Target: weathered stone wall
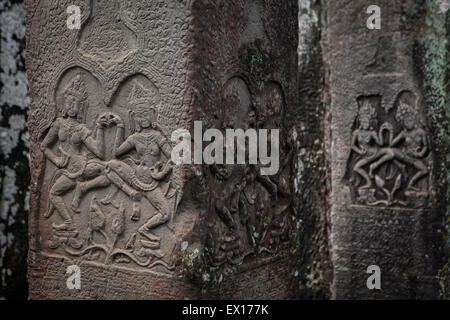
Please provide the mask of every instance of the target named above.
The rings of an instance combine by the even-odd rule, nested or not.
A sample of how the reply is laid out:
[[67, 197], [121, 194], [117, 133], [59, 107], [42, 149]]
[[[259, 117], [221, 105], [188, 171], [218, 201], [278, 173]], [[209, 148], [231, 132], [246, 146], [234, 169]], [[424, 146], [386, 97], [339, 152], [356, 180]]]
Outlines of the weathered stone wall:
[[[219, 238], [226, 229], [214, 211], [220, 210], [210, 199], [218, 196], [225, 184], [217, 180], [217, 174], [207, 166], [190, 166], [183, 172], [189, 182], [184, 197], [193, 201], [180, 203], [182, 212], [199, 212], [192, 235], [177, 243], [183, 252], [178, 266], [182, 276], [176, 280], [162, 273], [147, 274], [124, 268], [113, 268], [93, 263], [82, 263], [83, 289], [76, 294], [66, 289], [65, 274], [68, 261], [55, 257], [40, 257], [41, 245], [33, 240], [30, 255], [33, 298], [138, 298], [299, 298], [304, 299], [345, 298], [448, 298], [450, 290], [450, 269], [448, 261], [450, 200], [448, 183], [449, 153], [449, 75], [448, 64], [450, 15], [445, 1], [436, 0], [381, 1], [382, 30], [368, 30], [366, 26], [368, 1], [335, 1], [299, 0], [297, 6], [287, 1], [271, 14], [264, 13], [264, 2], [258, 1], [228, 1], [218, 4], [194, 0], [188, 31], [182, 26], [176, 37], [170, 35], [170, 29], [153, 28], [151, 36], [160, 37], [161, 43], [147, 43], [145, 59], [154, 58], [163, 47], [175, 48], [174, 42], [180, 35], [198, 51], [179, 47], [179, 60], [187, 70], [186, 78], [191, 90], [175, 92], [170, 101], [176, 103], [176, 94], [190, 110], [180, 117], [176, 111], [165, 113], [160, 123], [165, 129], [176, 123], [191, 129], [193, 121], [203, 119], [207, 127], [224, 126], [222, 115], [214, 112], [227, 107], [222, 100], [223, 93], [244, 92], [262, 122], [267, 120], [264, 110], [265, 92], [285, 91], [286, 113], [285, 134], [290, 140], [285, 150], [289, 150], [288, 192], [295, 194], [291, 208], [293, 241], [287, 246], [298, 260], [282, 254], [274, 260], [268, 255], [249, 264], [217, 264], [217, 253], [221, 253]], [[25, 8], [20, 0], [5, 0], [0, 3], [1, 44], [0, 89], [0, 196], [0, 298], [23, 298], [27, 296], [26, 267], [29, 174], [27, 116], [28, 100], [24, 61]], [[350, 150], [351, 136], [358, 127], [358, 113], [367, 99], [376, 109], [378, 126], [388, 121], [394, 125], [394, 134], [399, 133], [401, 126], [395, 115], [404, 90], [411, 91], [420, 103], [415, 105], [429, 141], [429, 152], [424, 160], [429, 169], [427, 181], [431, 189], [427, 205], [422, 208], [413, 208], [397, 203], [372, 205], [358, 202], [358, 188], [351, 176], [357, 161]], [[34, 78], [36, 106], [41, 107], [41, 98], [47, 95], [46, 84], [36, 80], [57, 68], [53, 60], [39, 60], [45, 48], [73, 54], [72, 35], [65, 27], [65, 10], [57, 14], [57, 1], [30, 1], [28, 13], [34, 31], [30, 33], [30, 74]], [[367, 267], [372, 264], [380, 265], [382, 275], [382, 291], [366, 289]], [[52, 117], [52, 112], [35, 114], [32, 124], [35, 146], [39, 146], [47, 127], [34, 127], [36, 119]], [[407, 201], [406, 186], [411, 168], [407, 169], [392, 200]], [[279, 57], [292, 56], [297, 43], [298, 65], [296, 76], [293, 59], [283, 66], [273, 62]], [[81, 51], [90, 54], [97, 54], [105, 45], [92, 46], [86, 41]], [[131, 282], [146, 288], [153, 287], [153, 292], [124, 288], [122, 284]], [[39, 148], [35, 147], [35, 172], [41, 171]], [[298, 11], [298, 40], [292, 23]], [[35, 213], [30, 223], [37, 231], [39, 222]], [[375, 193], [376, 201], [387, 201], [382, 195]], [[104, 58], [100, 68], [108, 69], [108, 61]], [[101, 76], [99, 80], [107, 84], [111, 81]], [[83, 15], [83, 29], [89, 22]], [[90, 71], [92, 64], [80, 65]], [[35, 195], [42, 185], [34, 185]], [[182, 87], [180, 83], [169, 83], [174, 87]], [[53, 21], [58, 21], [62, 27], [56, 28]], [[396, 173], [390, 186], [395, 187]], [[52, 41], [61, 35], [54, 47]], [[268, 1], [266, 6], [279, 5]], [[79, 1], [82, 8], [87, 1]], [[285, 23], [277, 22], [281, 16]]]
[[29, 102], [24, 60], [25, 50], [25, 11], [22, 1], [5, 1], [0, 2], [0, 30], [1, 34], [0, 53], [0, 198], [0, 299], [23, 299], [27, 297], [28, 285], [26, 279], [26, 257], [28, 245], [27, 233], [29, 184], [28, 130], [26, 125]]
[[[154, 163], [148, 163], [152, 152], [166, 158], [171, 131], [185, 126], [187, 106], [185, 102], [190, 15], [189, 2], [167, 1], [26, 1], [27, 15], [27, 68], [32, 106], [29, 123], [31, 146], [32, 176], [30, 227], [30, 248], [28, 257], [30, 298], [194, 298], [196, 290], [173, 274], [181, 268], [181, 245], [196, 223], [196, 213], [187, 198], [174, 213], [182, 197], [183, 173], [179, 167], [166, 172], [159, 186], [148, 175]], [[83, 290], [69, 290], [66, 285], [66, 267], [72, 264], [80, 265]], [[78, 5], [81, 13], [81, 25], [79, 29], [67, 29], [68, 5]], [[128, 155], [129, 162], [116, 160], [116, 147], [123, 146], [125, 136], [126, 144], [139, 151]], [[153, 235], [146, 227], [155, 224], [162, 227]], [[65, 164], [57, 161], [67, 154]], [[137, 167], [135, 159], [143, 166]], [[147, 181], [139, 180], [147, 175]], [[147, 149], [147, 145], [157, 149]]]
[[[248, 0], [216, 1], [49, 1], [27, 1], [27, 67], [32, 107], [29, 123], [31, 139], [32, 181], [29, 265], [30, 297], [35, 299], [54, 298], [296, 298], [299, 288], [294, 280], [299, 270], [299, 234], [301, 215], [296, 206], [302, 190], [294, 181], [294, 155], [299, 152], [296, 140], [295, 115], [301, 111], [298, 102], [297, 65], [297, 2]], [[224, 133], [226, 129], [280, 129], [280, 170], [274, 176], [263, 176], [258, 165], [187, 165], [174, 167], [167, 171], [153, 162], [156, 155], [164, 165], [171, 150], [170, 136], [175, 129], [186, 128], [195, 136], [194, 123], [202, 120], [203, 131], [213, 127]], [[66, 287], [66, 269], [71, 263], [81, 267], [82, 290], [71, 290]], [[66, 29], [66, 8], [70, 3], [81, 7], [81, 28], [77, 30]], [[157, 176], [145, 176], [156, 171]]]
[[[441, 286], [438, 277], [445, 263], [444, 228], [445, 209], [448, 204], [448, 177], [448, 141], [443, 141], [448, 129], [441, 126], [447, 121], [443, 106], [448, 103], [443, 72], [448, 74], [440, 59], [448, 59], [447, 49], [438, 44], [446, 39], [444, 28], [445, 12], [438, 13], [439, 7], [427, 1], [378, 1], [377, 5], [381, 8], [381, 29], [369, 29], [366, 23], [369, 16], [365, 11], [372, 1], [354, 1], [343, 3], [339, 1], [326, 1], [326, 32], [324, 38], [325, 57], [329, 71], [330, 147], [332, 189], [330, 197], [331, 207], [331, 252], [334, 270], [332, 290], [333, 298], [439, 298]], [[367, 268], [374, 264], [381, 269], [382, 290], [368, 290], [366, 286]], [[430, 28], [441, 35], [430, 34]], [[430, 86], [433, 98], [429, 98]]]
[[[202, 120], [206, 128], [239, 128], [246, 129], [280, 128], [280, 164], [279, 173], [273, 176], [261, 177], [258, 172], [258, 167], [240, 166], [217, 168], [213, 166], [203, 166], [197, 169], [200, 174], [192, 183], [204, 186], [196, 197], [200, 202], [209, 206], [203, 216], [208, 227], [204, 229], [206, 254], [203, 264], [193, 265], [198, 269], [211, 274], [212, 279], [224, 279], [206, 284], [205, 289], [222, 298], [292, 298], [297, 296], [298, 288], [295, 279], [299, 263], [299, 234], [301, 213], [296, 208], [301, 192], [294, 184], [294, 156], [297, 152], [294, 116], [302, 110], [298, 103], [297, 74], [295, 67], [297, 63], [297, 15], [297, 1], [286, 1], [281, 4], [277, 1], [248, 0], [250, 1], [196, 2], [193, 8], [193, 29], [195, 33], [192, 81], [194, 87], [192, 120]], [[233, 262], [240, 254], [233, 256], [231, 251], [220, 248], [228, 245], [226, 237], [238, 237], [240, 242], [253, 242], [252, 252], [241, 262]], [[225, 219], [221, 214], [227, 211], [233, 212], [235, 222], [241, 225], [240, 230], [232, 234], [224, 224]], [[256, 201], [252, 203], [242, 197], [240, 206], [246, 208], [234, 209], [232, 192], [244, 184], [241, 195], [253, 197]], [[215, 266], [217, 255], [228, 255], [228, 261], [222, 260], [219, 267]], [[217, 170], [231, 170], [224, 175]], [[213, 19], [202, 19], [205, 14]], [[209, 61], [205, 65], [198, 61]], [[264, 284], [264, 278], [271, 280]], [[271, 191], [270, 185], [275, 186]]]

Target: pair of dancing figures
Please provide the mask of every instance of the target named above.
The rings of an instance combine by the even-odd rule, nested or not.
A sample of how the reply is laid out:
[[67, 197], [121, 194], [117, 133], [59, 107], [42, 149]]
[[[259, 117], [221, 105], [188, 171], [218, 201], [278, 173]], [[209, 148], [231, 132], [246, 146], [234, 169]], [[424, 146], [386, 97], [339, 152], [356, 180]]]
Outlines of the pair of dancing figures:
[[[49, 194], [49, 207], [47, 218], [54, 211], [58, 212], [63, 221], [52, 225], [55, 231], [76, 231], [72, 213], [80, 213], [80, 206], [83, 196], [91, 190], [111, 186], [111, 190], [102, 203], [106, 205], [111, 203], [116, 193], [121, 190], [134, 201], [140, 201], [142, 197], [146, 198], [157, 211], [147, 222], [140, 227], [139, 232], [154, 241], [159, 241], [159, 237], [151, 233], [150, 230], [167, 222], [172, 215], [174, 207], [166, 194], [158, 184], [169, 175], [172, 169], [172, 164], [170, 160], [170, 146], [164, 136], [157, 130], [150, 116], [144, 112], [132, 115], [137, 125], [137, 131], [125, 138], [124, 120], [118, 115], [111, 112], [105, 112], [98, 117], [94, 136], [86, 124], [79, 120], [87, 95], [85, 90], [76, 90], [80, 85], [81, 79], [75, 78], [70, 88], [65, 91], [63, 113], [52, 124], [41, 145], [41, 149], [48, 160], [60, 169], [55, 173]], [[105, 161], [106, 148], [105, 143], [105, 128], [117, 127], [113, 148], [113, 160]], [[119, 159], [132, 151], [136, 152], [138, 159], [137, 164], [131, 164]], [[65, 203], [64, 196], [74, 190], [74, 193], [70, 208]], [[148, 110], [148, 106], [141, 106], [140, 110]], [[89, 159], [89, 153], [94, 155], [94, 159]], [[55, 147], [59, 150], [59, 154], [54, 152]]]
[[[428, 173], [428, 169], [423, 160], [428, 150], [428, 144], [426, 132], [419, 125], [419, 119], [413, 107], [405, 103], [400, 103], [396, 115], [397, 122], [404, 128], [394, 137], [392, 125], [388, 122], [384, 122], [380, 127], [379, 132], [375, 130], [376, 126], [377, 114], [375, 109], [367, 100], [359, 111], [358, 117], [359, 125], [352, 135], [352, 149], [359, 157], [352, 169], [359, 174], [365, 180], [365, 184], [357, 189], [361, 191], [372, 187], [372, 183], [376, 170], [389, 161], [393, 161], [403, 171], [403, 175], [406, 176], [405, 169], [405, 165], [409, 165], [415, 168], [416, 172], [409, 180], [407, 186], [407, 190], [419, 190], [416, 186], [417, 182]], [[384, 131], [388, 131], [389, 135], [389, 139], [388, 146], [385, 146], [383, 139]], [[363, 167], [369, 166], [368, 172]]]

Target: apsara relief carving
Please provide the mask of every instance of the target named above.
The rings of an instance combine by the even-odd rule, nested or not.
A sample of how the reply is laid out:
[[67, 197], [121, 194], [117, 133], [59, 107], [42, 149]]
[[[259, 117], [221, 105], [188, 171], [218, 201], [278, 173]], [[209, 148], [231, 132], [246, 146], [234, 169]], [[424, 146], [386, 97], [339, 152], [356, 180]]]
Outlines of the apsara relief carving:
[[387, 112], [380, 108], [382, 96], [362, 96], [358, 98], [358, 113], [352, 135], [351, 146], [351, 153], [348, 163], [346, 176], [351, 186], [354, 203], [370, 206], [394, 206], [410, 208], [417, 208], [426, 207], [429, 194], [430, 155], [428, 137], [423, 116], [418, 112], [416, 96], [411, 91], [403, 91], [398, 96], [393, 107]]
[[[277, 253], [277, 246], [289, 238], [289, 191], [285, 192], [285, 187], [280, 184], [282, 173], [274, 176], [261, 175], [259, 165], [221, 165], [215, 164], [210, 166], [213, 179], [212, 184], [211, 207], [216, 218], [213, 230], [215, 236], [210, 239], [214, 265], [221, 265], [227, 263], [233, 265], [239, 265], [248, 257], [254, 257], [264, 253], [271, 255]], [[255, 96], [260, 100], [257, 107], [245, 82], [241, 77], [233, 77], [225, 83], [223, 90], [223, 101], [222, 130], [240, 128], [244, 130], [251, 128], [280, 128], [279, 123], [282, 122], [284, 103], [282, 88], [274, 82], [268, 82], [260, 95]], [[288, 177], [283, 176], [284, 181], [288, 181]]]
[[160, 110], [160, 100], [158, 89], [143, 75], [132, 76], [119, 86], [116, 96], [109, 107], [92, 104], [102, 102], [101, 93], [92, 91], [93, 85], [86, 86], [86, 81], [93, 81], [88, 72], [78, 68], [73, 68], [65, 74], [58, 96], [58, 116], [54, 119], [41, 144], [41, 149], [47, 159], [48, 209], [45, 216], [48, 220], [51, 236], [48, 242], [49, 249], [69, 257], [110, 264], [133, 264], [148, 268], [161, 264], [168, 270], [172, 270], [171, 255], [176, 243], [174, 218], [181, 196], [181, 189], [173, 184], [173, 165], [170, 159], [171, 147], [167, 136], [158, 125], [158, 114]]

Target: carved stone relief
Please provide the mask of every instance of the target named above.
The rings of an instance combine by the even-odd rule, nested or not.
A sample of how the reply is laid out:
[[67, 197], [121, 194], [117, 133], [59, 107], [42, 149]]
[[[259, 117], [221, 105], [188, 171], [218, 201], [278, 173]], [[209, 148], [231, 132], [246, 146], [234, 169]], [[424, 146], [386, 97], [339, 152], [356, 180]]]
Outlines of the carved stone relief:
[[398, 95], [393, 107], [386, 112], [380, 107], [382, 97], [377, 95], [369, 96], [361, 96], [357, 99], [358, 107], [358, 113], [353, 130], [351, 144], [351, 152], [347, 167], [346, 177], [351, 187], [354, 203], [369, 206], [394, 206], [410, 208], [421, 208], [426, 207], [429, 194], [429, 180], [430, 166], [428, 137], [423, 116], [418, 112], [416, 96], [410, 91], [403, 91]]
[[[202, 166], [207, 188], [206, 192], [189, 176], [190, 166], [173, 166], [168, 159], [172, 148], [168, 138], [173, 130], [190, 127], [196, 119], [204, 121], [204, 128], [276, 128], [284, 122], [285, 94], [289, 92], [289, 106], [295, 101], [296, 75], [285, 71], [295, 69], [295, 45], [293, 41], [267, 41], [266, 25], [279, 24], [279, 18], [283, 16], [284, 30], [295, 28], [293, 3], [274, 6], [258, 1], [226, 1], [219, 3], [184, 0], [169, 1], [163, 0], [102, 1], [90, 0], [29, 0], [27, 6], [30, 10], [27, 34], [33, 41], [28, 54], [28, 67], [33, 108], [30, 120], [32, 171], [30, 266], [30, 297], [59, 295], [67, 297], [84, 296], [111, 297], [117, 293], [127, 297], [196, 297], [199, 293], [196, 287], [185, 281], [184, 253], [197, 246], [213, 248], [214, 265], [238, 264], [251, 255], [245, 262], [262, 264], [265, 271], [269, 269], [268, 257], [281, 256], [286, 260], [290, 250], [280, 250], [290, 235], [292, 219], [287, 185], [291, 185], [290, 176], [281, 164], [279, 174], [269, 178], [262, 176], [256, 165]], [[40, 289], [48, 285], [56, 288], [64, 275], [66, 264], [76, 264], [93, 271], [84, 273], [84, 285], [94, 290], [73, 291]], [[68, 4], [81, 7], [81, 28], [77, 31], [66, 28]], [[268, 57], [272, 69], [262, 73], [262, 59]], [[273, 296], [285, 296], [280, 286], [274, 285]], [[279, 259], [280, 268], [291, 275], [290, 268]], [[117, 290], [109, 290], [111, 282], [118, 277]], [[192, 195], [197, 192], [211, 196], [205, 200]], [[227, 113], [218, 103], [227, 99]], [[94, 278], [108, 279], [107, 285], [98, 283]], [[267, 24], [268, 11], [272, 12], [273, 23]], [[282, 54], [290, 57], [289, 62], [278, 59]], [[172, 276], [154, 275], [154, 271]], [[207, 221], [200, 218], [207, 211]], [[45, 278], [40, 272], [45, 264]], [[279, 276], [283, 289], [285, 279]], [[288, 20], [284, 12], [292, 13]], [[188, 195], [182, 200], [182, 190]], [[208, 243], [208, 231], [213, 235]], [[208, 115], [199, 117], [200, 111]]]
[[[214, 231], [218, 235], [209, 241], [213, 250], [213, 264], [220, 265], [227, 263], [234, 265], [243, 263], [246, 257], [264, 254], [272, 255], [277, 252], [277, 246], [289, 238], [289, 218], [288, 209], [289, 197], [279, 183], [279, 175], [273, 176], [260, 175], [259, 165], [215, 165], [210, 166], [213, 179], [212, 183], [213, 189], [211, 200], [212, 211], [216, 217]], [[244, 130], [251, 128], [277, 128], [282, 119], [284, 104], [281, 86], [269, 81], [261, 96], [252, 97], [244, 80], [239, 77], [233, 77], [225, 83], [223, 90], [223, 103], [222, 130], [240, 128]], [[256, 107], [254, 101], [259, 99], [260, 108]]]
[[102, 96], [101, 86], [88, 72], [80, 68], [72, 68], [65, 73], [58, 87], [56, 98], [59, 113], [42, 140], [41, 149], [47, 160], [47, 166], [52, 169], [46, 171], [49, 192], [46, 216], [51, 236], [47, 242], [49, 250], [61, 253], [70, 257], [110, 264], [134, 264], [148, 269], [160, 264], [168, 271], [173, 269], [171, 254], [175, 246], [175, 213], [181, 197], [181, 189], [172, 183], [172, 164], [170, 160], [171, 146], [166, 135], [158, 125], [158, 114], [160, 110], [160, 96], [157, 88], [149, 79], [140, 74], [130, 77], [118, 89], [110, 107], [101, 106]]

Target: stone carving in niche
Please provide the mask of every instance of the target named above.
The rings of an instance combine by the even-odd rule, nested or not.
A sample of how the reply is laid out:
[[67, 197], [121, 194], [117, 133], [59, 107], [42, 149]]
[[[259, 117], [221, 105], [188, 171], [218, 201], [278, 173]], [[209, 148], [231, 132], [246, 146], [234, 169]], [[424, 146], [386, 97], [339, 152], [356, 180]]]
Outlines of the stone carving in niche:
[[394, 206], [414, 208], [426, 207], [429, 194], [429, 151], [428, 138], [423, 117], [417, 109], [415, 95], [409, 91], [404, 91], [399, 94], [393, 107], [387, 111], [380, 108], [381, 96], [362, 96], [357, 99], [358, 105], [358, 113], [352, 135], [351, 148], [351, 154], [348, 162], [346, 176], [351, 186], [354, 203], [370, 206]]
[[171, 254], [176, 244], [175, 234], [176, 230], [175, 215], [181, 196], [180, 188], [173, 183], [173, 165], [170, 159], [171, 146], [167, 137], [158, 126], [159, 98], [158, 90], [144, 75], [135, 75], [124, 82], [119, 88], [111, 106], [101, 106], [101, 90], [88, 92], [87, 81], [93, 81], [89, 73], [75, 67], [64, 75], [57, 101], [60, 112], [43, 139], [41, 148], [47, 159], [46, 181], [48, 181], [48, 210], [45, 215], [51, 222], [48, 243], [49, 249], [68, 257], [111, 264], [133, 264], [150, 269], [157, 265], [164, 266], [167, 272], [173, 269]]
[[[213, 176], [211, 198], [211, 206], [216, 218], [209, 243], [212, 249], [213, 263], [217, 265], [229, 264], [236, 265], [243, 263], [247, 257], [254, 257], [264, 253], [271, 255], [277, 253], [277, 246], [289, 239], [289, 212], [288, 208], [289, 196], [279, 184], [279, 174], [274, 176], [261, 175], [259, 165], [224, 165], [214, 164], [209, 167]], [[282, 121], [282, 109], [284, 105], [283, 94], [280, 86], [273, 86], [269, 83], [261, 98], [264, 105], [259, 112], [252, 102], [252, 98], [245, 82], [239, 77], [233, 77], [224, 84], [222, 107], [222, 130], [240, 128], [244, 130], [251, 128], [280, 128], [274, 125]]]

